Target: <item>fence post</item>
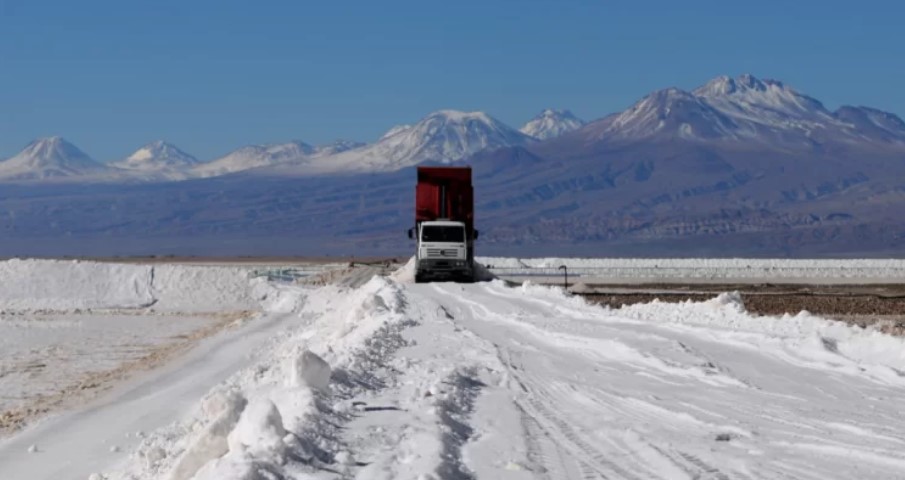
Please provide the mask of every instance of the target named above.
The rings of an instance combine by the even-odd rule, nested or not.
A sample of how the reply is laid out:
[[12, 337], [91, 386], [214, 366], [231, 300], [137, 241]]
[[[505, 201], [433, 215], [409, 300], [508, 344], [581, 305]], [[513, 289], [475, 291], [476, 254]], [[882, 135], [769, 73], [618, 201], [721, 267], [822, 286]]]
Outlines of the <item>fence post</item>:
[[562, 265], [558, 268], [564, 271], [564, 290], [567, 290], [568, 286], [568, 269], [566, 265]]

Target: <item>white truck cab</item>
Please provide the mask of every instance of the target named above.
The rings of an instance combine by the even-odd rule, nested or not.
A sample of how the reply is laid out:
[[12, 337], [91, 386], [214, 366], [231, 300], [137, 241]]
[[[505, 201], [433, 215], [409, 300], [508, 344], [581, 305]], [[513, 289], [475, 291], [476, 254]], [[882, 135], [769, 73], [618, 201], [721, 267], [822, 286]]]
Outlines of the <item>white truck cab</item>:
[[420, 222], [417, 229], [416, 270], [416, 283], [431, 278], [465, 279], [473, 278], [472, 263], [469, 259], [466, 232], [466, 225], [462, 222], [442, 220]]

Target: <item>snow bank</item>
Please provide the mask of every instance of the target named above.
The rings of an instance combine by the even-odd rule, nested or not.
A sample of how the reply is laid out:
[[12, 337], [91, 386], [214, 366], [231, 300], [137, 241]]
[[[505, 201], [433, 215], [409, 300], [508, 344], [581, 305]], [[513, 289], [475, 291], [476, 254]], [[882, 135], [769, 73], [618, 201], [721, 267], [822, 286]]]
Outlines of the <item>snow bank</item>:
[[186, 450], [176, 465], [170, 476], [171, 480], [189, 480], [207, 463], [223, 455], [229, 451], [229, 445], [227, 437], [239, 421], [240, 416], [247, 404], [247, 400], [236, 391], [216, 391], [202, 401], [202, 413], [210, 421], [190, 446]]
[[151, 308], [158, 311], [213, 312], [256, 309], [259, 305], [254, 296], [245, 270], [238, 268], [205, 266], [123, 264], [76, 261], [38, 260], [14, 260], [0, 262], [0, 310], [52, 310], [67, 311], [79, 309], [122, 309]]
[[[737, 292], [726, 292], [710, 300], [699, 302], [670, 303], [657, 301], [645, 304], [627, 305], [617, 309], [602, 307], [607, 313], [602, 321], [619, 323], [627, 321], [673, 325], [677, 328], [698, 330], [703, 329], [712, 337], [728, 344], [770, 352], [784, 361], [807, 367], [835, 370], [857, 376], [865, 374], [882, 381], [905, 386], [905, 378], [898, 372], [905, 371], [905, 338], [888, 335], [875, 330], [862, 328], [816, 316], [804, 311], [796, 315], [762, 316], [751, 314], [745, 308], [741, 295]], [[583, 298], [566, 294], [560, 288], [525, 282], [519, 289], [535, 299], [543, 301], [571, 314], [586, 312], [589, 306]], [[492, 288], [499, 289], [506, 288], [502, 282], [491, 283]]]
[[137, 308], [152, 305], [155, 299], [150, 289], [152, 269], [137, 265], [113, 264], [70, 261], [15, 260], [0, 262], [0, 309], [44, 309], [63, 310], [93, 308]]
[[485, 265], [475, 260], [475, 277], [476, 281], [492, 281], [498, 277], [492, 273]]
[[415, 268], [416, 260], [413, 255], [404, 265], [389, 275], [390, 278], [400, 283], [415, 283]]
[[905, 370], [905, 339], [835, 321], [821, 318], [804, 311], [796, 315], [770, 316], [757, 316], [746, 311], [739, 292], [729, 292], [704, 302], [688, 301], [678, 304], [655, 301], [651, 303], [626, 306], [614, 311], [621, 317], [657, 323], [668, 323], [695, 328], [700, 327], [719, 332], [716, 336], [725, 342], [769, 352], [787, 362], [810, 368], [834, 370], [856, 376], [867, 375], [877, 380], [905, 386], [905, 378], [899, 372]]
[[499, 275], [526, 275], [531, 274], [562, 275], [558, 268], [562, 265], [568, 266], [570, 275], [611, 277], [620, 278], [644, 278], [653, 279], [671, 277], [698, 279], [737, 279], [756, 278], [785, 279], [866, 279], [905, 280], [905, 260], [875, 259], [822, 260], [810, 259], [747, 259], [743, 258], [723, 259], [653, 259], [611, 258], [523, 258], [481, 257], [476, 260], [490, 267], [493, 272]]
[[252, 291], [247, 270], [241, 268], [213, 266], [156, 265], [152, 267], [154, 276], [150, 288], [152, 294], [157, 301], [152, 307], [157, 310], [200, 311], [228, 311], [257, 309], [259, 304]]
[[304, 350], [301, 354], [289, 359], [287, 386], [292, 387], [296, 387], [307, 386], [316, 390], [327, 391], [331, 374], [331, 367], [324, 359], [310, 351]]
[[187, 421], [157, 431], [145, 439], [120, 477], [141, 480], [164, 478], [180, 480], [295, 478], [327, 468], [343, 470], [353, 460], [335, 440], [341, 417], [348, 415], [348, 403], [336, 397], [334, 371], [366, 368], [371, 358], [391, 348], [393, 341], [387, 341], [388, 327], [405, 321], [400, 285], [376, 276], [360, 288], [352, 290], [332, 285], [317, 289], [295, 286], [256, 285], [256, 292], [265, 292], [270, 299], [264, 303], [284, 313], [294, 304], [291, 314], [307, 319], [303, 324], [275, 338], [269, 348], [262, 350], [254, 363], [211, 391]]

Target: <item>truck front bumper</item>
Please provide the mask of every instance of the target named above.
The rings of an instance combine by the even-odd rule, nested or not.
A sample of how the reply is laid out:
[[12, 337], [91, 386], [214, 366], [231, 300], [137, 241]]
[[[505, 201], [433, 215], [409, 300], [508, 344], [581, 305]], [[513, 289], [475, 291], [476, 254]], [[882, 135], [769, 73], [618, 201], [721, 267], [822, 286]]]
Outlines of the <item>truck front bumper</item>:
[[473, 269], [467, 260], [443, 259], [422, 259], [418, 261], [416, 271], [417, 275], [423, 278], [448, 278], [465, 277], [469, 278], [473, 276]]

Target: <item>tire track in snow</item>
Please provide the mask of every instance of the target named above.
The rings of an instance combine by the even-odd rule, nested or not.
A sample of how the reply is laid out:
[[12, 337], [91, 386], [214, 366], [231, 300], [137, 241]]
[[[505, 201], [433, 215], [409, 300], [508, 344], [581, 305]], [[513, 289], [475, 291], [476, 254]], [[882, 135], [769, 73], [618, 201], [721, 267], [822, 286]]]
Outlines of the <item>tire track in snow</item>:
[[[522, 394], [517, 397], [517, 402], [528, 418], [528, 425], [535, 425], [543, 436], [540, 445], [553, 445], [542, 450], [540, 457], [548, 462], [540, 466], [548, 473], [549, 478], [579, 478], [583, 479], [606, 478], [642, 479], [658, 473], [642, 468], [639, 473], [632, 465], [627, 466], [609, 458], [610, 454], [595, 444], [597, 440], [577, 425], [576, 419], [558, 412], [555, 407], [574, 403], [571, 395], [561, 389], [549, 387], [550, 383], [541, 381], [525, 373], [528, 369], [522, 360], [522, 354], [497, 344], [501, 357], [510, 369], [511, 374], [522, 388]], [[660, 455], [661, 464], [669, 464], [667, 468], [675, 473], [677, 469], [688, 478], [703, 478], [700, 474], [715, 470], [710, 466], [703, 470], [696, 465], [688, 466], [689, 462], [674, 462], [670, 456]], [[472, 318], [499, 319], [497, 315], [484, 305], [476, 301], [460, 299], [470, 308]], [[618, 442], [611, 442], [610, 447], [617, 450], [618, 457], [627, 458], [634, 456], [635, 452]], [[448, 293], [436, 285], [434, 290], [441, 294]], [[557, 462], [549, 462], [550, 457], [557, 458]], [[585, 356], [589, 353], [585, 350], [580, 350]]]
[[[546, 468], [545, 478], [730, 478], [850, 478], [858, 472], [873, 472], [875, 478], [897, 478], [905, 475], [901, 445], [905, 428], [895, 398], [900, 398], [895, 382], [874, 373], [876, 368], [849, 369], [833, 365], [833, 354], [795, 350], [802, 343], [791, 329], [775, 337], [757, 327], [758, 320], [718, 304], [649, 305], [650, 312], [609, 310], [558, 297], [551, 290], [508, 288], [496, 283], [464, 287], [444, 284], [414, 287], [457, 313], [458, 322], [480, 336], [493, 341], [516, 382], [515, 394], [524, 413], [533, 457]], [[657, 310], [669, 314], [707, 315], [701, 321], [648, 318]], [[854, 464], [841, 455], [827, 459], [826, 451], [851, 451]], [[563, 390], [557, 383], [577, 388], [573, 393]], [[613, 353], [625, 345], [624, 357]], [[719, 315], [727, 315], [728, 322], [719, 323]], [[713, 383], [713, 377], [732, 380]], [[644, 464], [660, 464], [647, 471]]]

